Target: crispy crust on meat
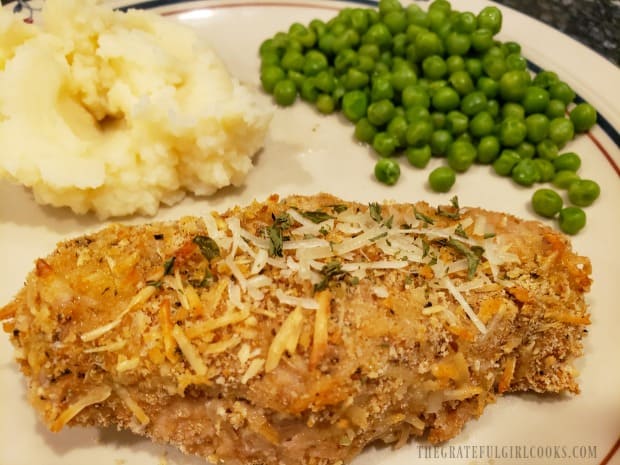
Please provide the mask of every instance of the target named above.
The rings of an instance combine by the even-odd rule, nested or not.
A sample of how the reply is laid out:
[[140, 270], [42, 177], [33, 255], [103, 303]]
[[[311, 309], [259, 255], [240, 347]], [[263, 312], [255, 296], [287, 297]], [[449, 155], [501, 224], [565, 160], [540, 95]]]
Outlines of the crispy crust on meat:
[[[0, 315], [16, 349], [17, 360], [28, 380], [30, 400], [52, 431], [68, 425], [114, 425], [180, 447], [183, 451], [232, 464], [332, 464], [348, 461], [375, 439], [402, 446], [409, 436], [426, 436], [434, 443], [454, 437], [468, 419], [478, 417], [497, 394], [514, 391], [579, 392], [572, 361], [582, 353], [581, 339], [589, 320], [584, 297], [590, 286], [590, 262], [572, 252], [567, 238], [543, 225], [479, 209], [433, 208], [426, 204], [382, 204], [379, 210], [322, 194], [310, 197], [272, 198], [207, 218], [184, 218], [176, 222], [134, 226], [113, 225], [99, 232], [59, 244], [55, 253], [38, 261], [25, 286]], [[337, 253], [344, 241], [373, 230], [381, 232], [353, 251]], [[290, 219], [305, 212], [321, 212], [321, 231]], [[303, 250], [318, 251], [323, 239], [335, 253], [305, 262]], [[280, 258], [277, 253], [278, 235], [285, 245]], [[290, 224], [274, 227], [287, 213]], [[456, 267], [444, 273], [437, 263]]]

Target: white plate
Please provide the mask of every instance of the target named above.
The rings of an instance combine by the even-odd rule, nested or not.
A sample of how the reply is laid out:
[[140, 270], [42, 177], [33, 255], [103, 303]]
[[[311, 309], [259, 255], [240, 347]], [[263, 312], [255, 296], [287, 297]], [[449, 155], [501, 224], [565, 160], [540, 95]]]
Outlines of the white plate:
[[[537, 65], [556, 71], [585, 99], [593, 104], [609, 123], [608, 134], [599, 126], [566, 147], [583, 155], [582, 177], [596, 179], [602, 186], [601, 198], [587, 210], [588, 226], [573, 242], [575, 250], [592, 258], [594, 283], [589, 299], [593, 322], [585, 342], [585, 356], [578, 361], [582, 393], [577, 396], [540, 397], [531, 395], [507, 395], [490, 405], [480, 419], [469, 422], [462, 433], [443, 447], [427, 449], [416, 440], [399, 450], [370, 448], [354, 461], [355, 465], [429, 463], [472, 464], [535, 464], [550, 463], [583, 464], [620, 463], [619, 454], [609, 457], [620, 432], [620, 362], [618, 288], [620, 281], [620, 206], [620, 150], [609, 135], [620, 126], [620, 71], [595, 53], [557, 31], [512, 10], [501, 7], [505, 15], [501, 39], [521, 42], [524, 55]], [[375, 159], [368, 149], [353, 142], [351, 125], [338, 116], [321, 116], [301, 102], [291, 108], [277, 110], [264, 151], [259, 155], [243, 189], [226, 189], [209, 199], [188, 199], [174, 208], [162, 209], [156, 219], [170, 219], [261, 199], [274, 192], [279, 194], [329, 192], [347, 199], [365, 201], [391, 199], [402, 201], [426, 200], [434, 204], [447, 202], [449, 196], [434, 195], [425, 184], [429, 169], [419, 171], [404, 164], [400, 182], [391, 189], [375, 182], [371, 174]], [[202, 464], [206, 462], [126, 433], [90, 428], [66, 429], [57, 434], [48, 433], [26, 401], [24, 382], [12, 360], [12, 348], [4, 335], [0, 341], [0, 465], [105, 465]], [[354, 4], [305, 0], [264, 2], [248, 0], [179, 2], [162, 0], [142, 3], [198, 29], [225, 60], [231, 71], [243, 80], [258, 85], [258, 43], [296, 21], [307, 23], [314, 18], [330, 18], [338, 8]], [[75, 217], [70, 212], [36, 205], [28, 191], [0, 181], [0, 304], [7, 303], [21, 285], [35, 258], [49, 253], [58, 240], [102, 227], [93, 217]], [[474, 167], [467, 175], [459, 177], [452, 194], [457, 193], [462, 204], [509, 212], [528, 219], [535, 218], [528, 205], [532, 190], [516, 188], [514, 184], [491, 174], [488, 167]], [[477, 11], [490, 3], [480, 0], [452, 0], [455, 9]], [[115, 6], [128, 3], [115, 1]]]

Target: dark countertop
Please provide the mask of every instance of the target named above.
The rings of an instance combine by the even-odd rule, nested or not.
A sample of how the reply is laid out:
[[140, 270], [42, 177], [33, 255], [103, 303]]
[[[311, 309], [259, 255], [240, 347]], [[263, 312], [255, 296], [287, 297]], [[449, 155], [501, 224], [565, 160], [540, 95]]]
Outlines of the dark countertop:
[[512, 8], [539, 20], [559, 30], [584, 44], [618, 66], [620, 62], [620, 0], [494, 0], [499, 3]]

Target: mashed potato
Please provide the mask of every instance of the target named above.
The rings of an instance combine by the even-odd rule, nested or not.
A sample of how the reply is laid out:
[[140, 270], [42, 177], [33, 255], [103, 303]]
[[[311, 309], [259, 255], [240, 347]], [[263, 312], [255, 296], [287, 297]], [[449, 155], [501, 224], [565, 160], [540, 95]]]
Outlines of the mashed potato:
[[116, 12], [91, 0], [47, 0], [38, 25], [28, 25], [8, 11], [0, 11], [0, 176], [30, 187], [38, 203], [67, 206], [77, 213], [93, 211], [101, 218], [137, 213], [153, 215], [161, 204], [177, 203], [188, 191], [206, 196], [227, 185], [241, 184], [252, 165], [252, 157], [262, 146], [271, 115], [271, 107], [258, 94], [233, 79], [216, 54], [189, 28], [147, 11]]

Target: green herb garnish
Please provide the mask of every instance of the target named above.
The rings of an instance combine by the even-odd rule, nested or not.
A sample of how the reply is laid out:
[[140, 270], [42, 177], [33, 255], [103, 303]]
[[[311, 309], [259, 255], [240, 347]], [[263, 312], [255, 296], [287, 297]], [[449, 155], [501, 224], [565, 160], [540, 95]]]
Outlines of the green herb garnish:
[[487, 239], [492, 238], [496, 236], [496, 233], [485, 233], [483, 236], [484, 239]]
[[455, 210], [454, 212], [450, 212], [443, 210], [439, 206], [437, 209], [437, 214], [448, 218], [457, 220], [460, 219], [460, 209], [459, 205], [458, 198], [457, 196], [453, 196], [450, 200], [452, 206]]
[[335, 213], [341, 213], [347, 210], [349, 208], [345, 205], [341, 204], [336, 204], [330, 206]]
[[310, 220], [316, 224], [335, 218], [334, 217], [325, 212], [321, 211], [300, 211], [300, 214], [304, 217]]
[[321, 281], [313, 286], [315, 291], [319, 291], [324, 290], [328, 287], [329, 281], [340, 278], [348, 274], [348, 273], [342, 270], [342, 265], [338, 260], [333, 260], [326, 264], [321, 268], [320, 273], [323, 277]]
[[203, 256], [209, 261], [215, 258], [220, 256], [220, 251], [218, 246], [216, 242], [210, 237], [201, 235], [194, 236], [193, 243], [197, 244]]
[[450, 238], [447, 243], [450, 246], [459, 252], [464, 255], [467, 260], [468, 266], [468, 279], [472, 279], [475, 275], [478, 266], [481, 260], [481, 258], [484, 252], [484, 248], [477, 246], [468, 247], [466, 244], [459, 240], [452, 238]]
[[415, 218], [428, 224], [432, 225], [434, 224], [434, 220], [428, 216], [418, 211], [414, 207], [414, 212]]
[[164, 263], [164, 276], [165, 276], [171, 273], [175, 262], [176, 258], [177, 257], [173, 256]]
[[282, 231], [291, 227], [291, 220], [289, 215], [285, 213], [276, 216], [272, 214], [273, 223], [267, 230], [267, 236], [270, 241], [269, 252], [270, 256], [283, 256], [283, 243], [284, 239]]
[[468, 238], [468, 236], [460, 223], [459, 223], [455, 230], [455, 234], [463, 238]]
[[374, 237], [369, 239], [369, 241], [374, 242], [378, 240], [387, 236], [387, 231], [386, 231], [382, 233], [381, 233]]
[[383, 219], [381, 211], [381, 207], [378, 203], [374, 202], [369, 204], [369, 213], [371, 218], [378, 223], [380, 223]]

